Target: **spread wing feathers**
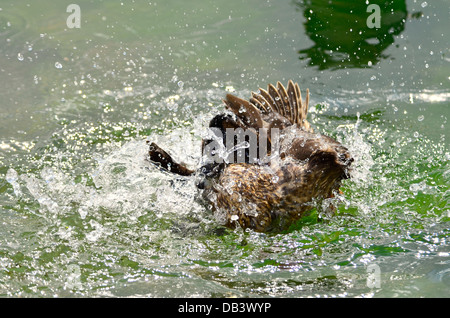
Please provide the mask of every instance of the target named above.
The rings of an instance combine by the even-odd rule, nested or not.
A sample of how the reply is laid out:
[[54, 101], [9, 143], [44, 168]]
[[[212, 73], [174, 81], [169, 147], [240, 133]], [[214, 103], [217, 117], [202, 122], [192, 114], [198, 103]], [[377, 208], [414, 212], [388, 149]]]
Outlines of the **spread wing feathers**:
[[296, 124], [300, 128], [312, 132], [312, 129], [306, 118], [307, 118], [309, 99], [309, 91], [307, 88], [305, 101], [303, 103], [299, 85], [291, 80], [288, 81], [287, 89], [278, 81], [276, 86], [269, 84], [267, 90], [260, 88], [258, 93], [252, 92], [251, 97], [248, 101], [230, 94], [227, 95], [224, 101], [226, 107], [234, 113], [245, 125], [256, 129], [261, 128], [278, 128], [282, 129], [288, 126]]
[[231, 110], [244, 124], [250, 127], [257, 129], [263, 127], [263, 121], [261, 116], [261, 112], [255, 105], [250, 102], [230, 94], [227, 94], [224, 103], [226, 104], [227, 108]]

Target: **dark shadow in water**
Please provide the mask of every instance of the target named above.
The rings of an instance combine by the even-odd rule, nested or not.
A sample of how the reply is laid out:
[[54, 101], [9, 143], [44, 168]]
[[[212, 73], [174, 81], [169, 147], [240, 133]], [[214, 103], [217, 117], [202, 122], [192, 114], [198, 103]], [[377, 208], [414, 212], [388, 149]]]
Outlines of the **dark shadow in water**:
[[[320, 69], [361, 68], [369, 67], [388, 57], [384, 52], [394, 42], [394, 37], [403, 31], [408, 13], [405, 0], [371, 0], [367, 3], [380, 5], [380, 28], [368, 28], [367, 20], [373, 11], [367, 12], [368, 4], [363, 0], [293, 0], [294, 5], [303, 12], [306, 19], [305, 26], [306, 35], [315, 43], [311, 48], [299, 50], [300, 60], [309, 59], [309, 65], [316, 66]], [[418, 13], [415, 17], [422, 15]]]

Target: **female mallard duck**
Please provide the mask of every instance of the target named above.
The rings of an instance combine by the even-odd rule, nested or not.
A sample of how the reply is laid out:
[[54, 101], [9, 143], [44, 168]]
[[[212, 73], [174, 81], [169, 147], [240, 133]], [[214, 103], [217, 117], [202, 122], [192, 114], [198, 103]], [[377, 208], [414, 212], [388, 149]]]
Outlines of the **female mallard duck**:
[[238, 224], [243, 228], [250, 228], [256, 231], [263, 232], [283, 229], [302, 217], [324, 199], [332, 197], [339, 189], [341, 181], [349, 177], [349, 168], [353, 159], [346, 148], [334, 139], [314, 132], [306, 119], [308, 110], [309, 94], [308, 89], [305, 102], [302, 101], [299, 86], [290, 80], [286, 89], [279, 81], [276, 86], [269, 84], [267, 91], [260, 88], [259, 93], [252, 92], [252, 96], [248, 101], [229, 94], [224, 101], [226, 107], [232, 114], [219, 114], [211, 120], [209, 127], [214, 133], [210, 139], [204, 139], [202, 143], [202, 152], [206, 161], [198, 171], [191, 170], [182, 164], [175, 162], [170, 155], [154, 143], [150, 144], [149, 157], [151, 161], [174, 173], [186, 176], [197, 174], [200, 178], [199, 188], [203, 190], [203, 197], [212, 204], [218, 218], [224, 225], [233, 228]]

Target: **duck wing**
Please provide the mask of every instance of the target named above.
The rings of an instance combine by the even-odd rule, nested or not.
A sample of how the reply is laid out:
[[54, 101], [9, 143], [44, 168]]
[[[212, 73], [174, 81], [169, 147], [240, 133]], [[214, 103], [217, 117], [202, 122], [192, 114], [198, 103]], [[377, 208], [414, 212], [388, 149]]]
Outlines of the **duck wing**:
[[190, 169], [185, 165], [177, 162], [164, 150], [156, 144], [152, 142], [149, 147], [148, 159], [152, 162], [160, 166], [164, 170], [180, 175], [184, 176], [188, 176], [193, 175], [195, 171]]
[[298, 84], [289, 79], [287, 89], [278, 81], [275, 87], [273, 84], [269, 84], [267, 90], [260, 88], [258, 93], [252, 92], [251, 97], [248, 101], [235, 96], [231, 94], [227, 94], [224, 102], [227, 108], [233, 112], [246, 126], [256, 129], [261, 128], [276, 128], [283, 129], [292, 125], [297, 125], [297, 127], [312, 132], [312, 128], [306, 118], [307, 116], [309, 100], [309, 89], [306, 90], [306, 98], [304, 102], [302, 100], [301, 92]]

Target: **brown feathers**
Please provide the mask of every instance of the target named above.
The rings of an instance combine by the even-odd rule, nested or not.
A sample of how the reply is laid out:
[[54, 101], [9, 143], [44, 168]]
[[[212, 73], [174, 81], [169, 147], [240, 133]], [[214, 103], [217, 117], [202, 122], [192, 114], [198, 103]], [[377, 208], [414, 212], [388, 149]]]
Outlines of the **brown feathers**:
[[276, 87], [270, 83], [267, 90], [260, 88], [259, 93], [251, 92], [252, 97], [247, 101], [230, 94], [227, 95], [224, 101], [228, 109], [232, 111], [235, 115], [248, 124], [251, 128], [267, 128], [272, 127], [283, 128], [295, 124], [300, 128], [305, 130], [312, 131], [309, 124], [306, 119], [308, 110], [309, 96], [309, 90], [307, 90], [305, 103], [302, 101], [301, 96], [300, 89], [297, 83], [294, 84], [292, 80], [288, 81], [287, 89], [278, 81]]
[[225, 105], [233, 112], [237, 115], [236, 116], [242, 120], [244, 124], [248, 125], [248, 126], [256, 129], [264, 127], [262, 121], [260, 112], [256, 106], [248, 101], [242, 99], [230, 94], [226, 94], [226, 100], [224, 100]]
[[154, 162], [159, 164], [161, 168], [162, 168], [176, 174], [187, 176], [192, 175], [195, 171], [189, 169], [184, 165], [175, 162], [169, 154], [157, 145], [154, 143], [150, 143], [149, 150], [149, 159]]
[[[224, 101], [226, 108], [235, 115], [219, 114], [210, 121], [210, 128], [215, 128], [215, 138], [202, 140], [202, 151], [205, 156], [219, 153], [215, 147], [222, 147], [232, 140], [231, 149], [225, 148], [228, 159], [238, 158], [245, 151], [244, 162], [229, 160], [209, 161], [196, 171], [202, 181], [197, 186], [203, 190], [204, 198], [211, 203], [216, 214], [224, 225], [232, 228], [237, 225], [262, 232], [284, 229], [303, 216], [322, 200], [333, 197], [335, 191], [338, 191], [341, 181], [349, 177], [348, 172], [353, 159], [346, 148], [334, 139], [314, 132], [307, 120], [309, 99], [309, 89], [306, 90], [306, 97], [303, 102], [299, 85], [290, 80], [285, 88], [279, 81], [275, 86], [269, 83], [267, 90], [260, 88], [258, 92], [252, 92], [248, 101], [228, 93]], [[152, 142], [149, 153], [150, 160], [157, 163], [163, 168], [187, 177], [195, 172], [180, 164], [176, 163], [169, 154]], [[245, 140], [235, 134], [228, 136], [229, 131], [246, 131], [245, 137], [250, 146], [236, 147]], [[272, 150], [277, 147], [270, 155], [268, 160], [261, 160], [260, 150], [265, 148], [266, 144]], [[257, 140], [257, 161], [252, 161], [255, 156], [251, 149], [251, 140]], [[279, 131], [279, 135], [271, 135], [275, 131]]]

